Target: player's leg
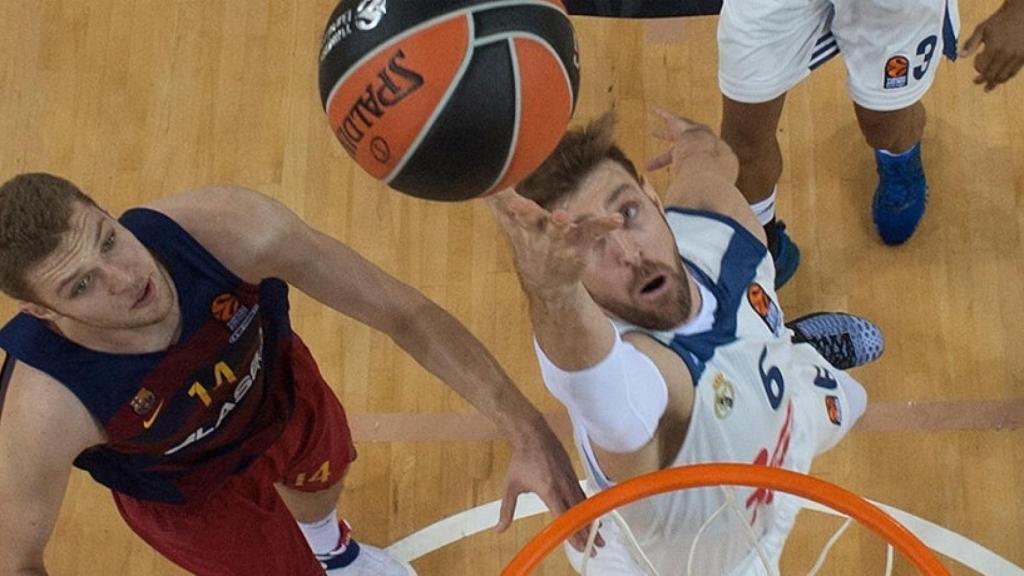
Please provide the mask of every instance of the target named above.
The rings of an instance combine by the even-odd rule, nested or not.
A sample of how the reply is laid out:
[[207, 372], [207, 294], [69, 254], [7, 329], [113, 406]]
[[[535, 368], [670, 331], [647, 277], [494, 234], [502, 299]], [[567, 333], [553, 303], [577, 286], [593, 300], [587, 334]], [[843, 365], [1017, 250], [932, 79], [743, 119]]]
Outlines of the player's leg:
[[355, 459], [356, 453], [343, 409], [334, 393], [323, 380], [313, 359], [300, 339], [295, 338], [293, 345], [292, 366], [296, 382], [296, 405], [292, 420], [297, 426], [290, 426], [278, 443], [283, 449], [274, 454], [278, 480], [277, 491], [290, 510], [314, 555], [329, 575], [361, 576], [365, 575], [406, 576], [406, 567], [382, 550], [358, 541], [352, 537], [350, 525], [338, 515], [337, 506], [349, 465]]
[[298, 576], [323, 576], [325, 570], [312, 554], [306, 541], [286, 506], [275, 491], [267, 468], [257, 462], [243, 473], [234, 477], [225, 485], [211, 492], [204, 501], [181, 504], [166, 504], [140, 501], [114, 493], [115, 504], [130, 528], [158, 552], [190, 573], [208, 576], [236, 576], [240, 574], [286, 574]]
[[729, 144], [737, 155], [740, 166], [737, 186], [744, 195], [758, 219], [765, 229], [769, 249], [776, 266], [776, 289], [780, 288], [794, 273], [799, 263], [799, 250], [785, 231], [785, 224], [777, 219], [775, 213], [778, 180], [783, 170], [783, 159], [776, 132], [786, 98], [784, 94], [770, 101], [761, 103], [742, 103], [723, 96], [722, 138]]
[[837, 2], [833, 31], [841, 48], [848, 68], [849, 88], [862, 132], [875, 153], [879, 182], [873, 197], [872, 210], [875, 226], [883, 241], [891, 245], [901, 244], [912, 236], [923, 216], [927, 200], [927, 183], [922, 165], [920, 144], [926, 121], [925, 109], [920, 101], [934, 79], [942, 54], [955, 58], [958, 21], [955, 0], [841, 0]]
[[718, 28], [719, 62], [719, 81], [723, 97], [722, 137], [737, 153], [741, 167], [738, 185], [765, 228], [776, 267], [776, 288], [781, 287], [795, 271], [799, 262], [799, 250], [789, 238], [782, 223], [775, 219], [774, 206], [777, 182], [782, 170], [782, 157], [776, 133], [787, 91], [839, 51], [826, 25], [831, 15], [831, 4], [823, 0], [782, 0], [767, 2], [756, 0], [727, 0], [723, 6]]

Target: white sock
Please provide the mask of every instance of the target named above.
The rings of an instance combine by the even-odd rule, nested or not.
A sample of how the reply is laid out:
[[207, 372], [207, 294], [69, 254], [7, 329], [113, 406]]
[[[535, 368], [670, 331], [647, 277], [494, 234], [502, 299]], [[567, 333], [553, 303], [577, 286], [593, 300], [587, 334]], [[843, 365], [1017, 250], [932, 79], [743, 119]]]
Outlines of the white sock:
[[777, 185], [773, 190], [770, 196], [758, 202], [751, 204], [751, 208], [758, 220], [762, 225], [766, 225], [775, 218], [775, 207], [777, 191]]
[[299, 527], [307, 541], [314, 554], [325, 555], [334, 551], [340, 543], [341, 535], [339, 522], [336, 511], [332, 511], [329, 515], [320, 520], [309, 523], [298, 522]]
[[880, 153], [884, 155], [889, 157], [893, 157], [897, 158], [905, 156], [914, 151], [917, 147], [919, 143], [917, 143], [906, 150], [898, 153], [894, 152], [884, 149], [877, 149]]

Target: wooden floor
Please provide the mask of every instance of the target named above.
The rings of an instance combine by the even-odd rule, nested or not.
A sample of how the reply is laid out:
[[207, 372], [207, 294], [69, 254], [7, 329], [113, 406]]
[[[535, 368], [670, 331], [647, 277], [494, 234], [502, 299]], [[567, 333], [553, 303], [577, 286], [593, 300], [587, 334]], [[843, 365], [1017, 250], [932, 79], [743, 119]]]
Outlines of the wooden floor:
[[[114, 211], [187, 188], [212, 183], [237, 183], [264, 191], [447, 307], [491, 348], [536, 405], [557, 414], [557, 404], [544, 392], [533, 360], [524, 306], [507, 252], [483, 203], [429, 204], [388, 191], [356, 169], [327, 128], [315, 86], [320, 33], [333, 4], [332, 0], [0, 0], [0, 177], [41, 169], [69, 177]], [[927, 218], [911, 243], [896, 249], [882, 246], [871, 228], [869, 209], [874, 179], [872, 156], [859, 135], [845, 89], [843, 66], [836, 60], [792, 92], [779, 133], [787, 162], [779, 211], [803, 250], [803, 266], [781, 296], [789, 317], [824, 309], [845, 309], [873, 318], [885, 329], [889, 350], [879, 363], [856, 372], [876, 403], [860, 429], [814, 465], [817, 475], [946, 526], [1024, 566], [1024, 448], [1020, 417], [1024, 383], [1024, 78], [987, 95], [973, 85], [970, 63], [944, 64], [925, 102], [931, 112], [923, 150], [932, 186]], [[377, 334], [298, 295], [294, 298], [295, 327], [304, 335], [357, 425], [360, 455], [340, 506], [364, 541], [385, 546], [437, 520], [500, 497], [508, 448], [485, 433], [464, 441], [422, 422], [444, 422], [443, 412], [469, 412], [469, 407]], [[613, 106], [620, 112], [620, 141], [637, 159], [657, 152], [649, 107], [661, 105], [717, 126], [720, 101], [716, 79], [715, 19], [698, 19], [657, 24], [577, 19], [584, 75], [577, 119], [588, 119]], [[107, 492], [76, 472], [46, 558], [53, 575], [161, 575], [182, 573], [146, 547], [119, 521]], [[498, 537], [490, 532], [459, 542], [414, 563], [422, 575], [494, 575], [545, 521], [539, 516]], [[854, 534], [841, 540], [827, 574], [883, 573], [883, 548], [872, 535]], [[807, 516], [793, 538], [786, 571], [806, 570], [830, 520]], [[961, 2], [966, 31], [994, 10], [999, 0]], [[542, 573], [569, 574], [557, 554]], [[6, 320], [14, 306], [4, 300], [0, 313]], [[908, 402], [934, 411], [924, 418]], [[896, 574], [912, 573], [906, 563], [897, 563]]]

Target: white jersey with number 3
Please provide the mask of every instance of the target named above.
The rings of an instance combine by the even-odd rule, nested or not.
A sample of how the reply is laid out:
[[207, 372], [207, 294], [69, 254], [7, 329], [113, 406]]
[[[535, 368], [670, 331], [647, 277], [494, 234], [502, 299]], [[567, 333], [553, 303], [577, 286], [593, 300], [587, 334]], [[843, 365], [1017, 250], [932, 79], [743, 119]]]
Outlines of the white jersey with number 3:
[[[764, 244], [729, 218], [704, 212], [670, 209], [666, 215], [687, 269], [701, 285], [706, 307], [710, 304], [708, 294], [715, 300], [714, 322], [710, 329], [693, 334], [655, 332], [616, 322], [621, 333], [643, 330], [676, 352], [684, 360], [696, 384], [693, 408], [687, 434], [672, 466], [712, 462], [734, 462], [779, 467], [806, 473], [814, 456], [833, 446], [849, 429], [858, 415], [842, 414], [847, 405], [844, 383], [851, 377], [833, 367], [810, 345], [792, 343], [773, 289], [774, 266]], [[800, 508], [794, 497], [759, 488], [735, 487], [736, 510], [726, 510], [707, 526], [694, 553], [695, 574], [761, 574], [766, 572], [752, 541], [756, 539], [775, 573], [782, 546]], [[643, 500], [619, 510], [641, 549], [661, 575], [685, 574], [690, 547], [699, 528], [726, 501], [725, 493], [718, 486], [672, 492]], [[646, 574], [619, 530], [606, 518], [606, 540], [613, 540], [589, 562], [588, 574]], [[588, 471], [591, 490], [601, 490], [612, 484], [601, 471], [584, 431], [576, 424], [575, 436]], [[578, 566], [579, 555], [569, 551], [570, 560]]]

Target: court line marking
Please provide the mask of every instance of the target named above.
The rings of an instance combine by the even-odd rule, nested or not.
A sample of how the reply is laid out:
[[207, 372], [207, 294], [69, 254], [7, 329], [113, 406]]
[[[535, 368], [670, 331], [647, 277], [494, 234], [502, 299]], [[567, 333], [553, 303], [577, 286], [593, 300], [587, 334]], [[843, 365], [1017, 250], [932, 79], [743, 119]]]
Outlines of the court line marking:
[[[1024, 576], [1024, 570], [987, 548], [953, 531], [890, 505], [870, 500], [900, 522], [932, 549], [986, 576]], [[501, 501], [496, 500], [447, 517], [426, 527], [390, 545], [386, 550], [407, 564], [454, 542], [492, 528], [497, 524]], [[542, 501], [535, 494], [526, 494], [519, 498], [515, 515], [516, 520], [533, 516], [548, 511]], [[801, 498], [803, 508], [841, 517], [845, 515], [812, 501]]]

